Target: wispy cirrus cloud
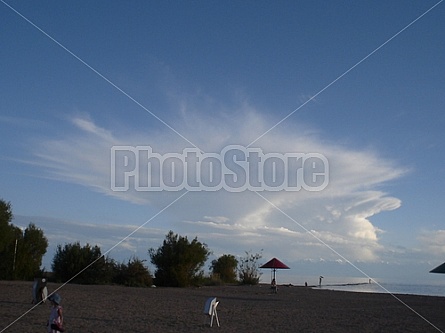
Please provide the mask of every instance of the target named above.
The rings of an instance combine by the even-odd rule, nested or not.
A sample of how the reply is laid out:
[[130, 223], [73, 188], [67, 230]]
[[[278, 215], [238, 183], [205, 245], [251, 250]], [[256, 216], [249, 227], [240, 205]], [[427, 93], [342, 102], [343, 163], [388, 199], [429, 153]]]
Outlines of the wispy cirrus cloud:
[[[324, 257], [330, 260], [339, 259], [320, 240], [334, 246], [338, 252], [353, 260], [376, 261], [383, 250], [378, 235], [383, 231], [373, 225], [371, 218], [380, 212], [397, 209], [401, 205], [401, 201], [377, 189], [401, 176], [407, 171], [371, 151], [359, 151], [332, 143], [327, 143], [317, 134], [303, 125], [296, 125], [293, 130], [273, 131], [255, 144], [265, 152], [314, 152], [322, 154], [328, 159], [330, 171], [329, 185], [321, 192], [261, 192], [268, 202], [251, 192], [231, 193], [223, 190], [216, 192], [190, 193], [168, 211], [177, 218], [177, 230], [203, 235], [222, 251], [224, 247], [242, 252], [247, 247], [263, 247], [266, 243], [271, 251], [281, 252], [283, 257], [307, 259]], [[95, 191], [132, 203], [163, 207], [172, 200], [173, 193], [128, 191], [124, 192], [113, 192], [110, 187], [110, 150], [113, 145], [149, 145], [159, 153], [178, 152], [187, 147], [187, 143], [167, 130], [152, 132], [133, 130], [127, 128], [105, 129], [86, 116], [71, 118], [73, 129], [62, 138], [42, 142], [34, 151], [35, 161], [44, 167], [49, 176], [91, 188]], [[216, 117], [207, 117], [204, 111], [190, 109], [183, 103], [176, 128], [185, 136], [206, 152], [218, 153], [228, 144], [246, 145], [268, 129], [268, 119], [244, 102], [236, 113], [222, 112]], [[289, 215], [283, 215], [277, 208]]]

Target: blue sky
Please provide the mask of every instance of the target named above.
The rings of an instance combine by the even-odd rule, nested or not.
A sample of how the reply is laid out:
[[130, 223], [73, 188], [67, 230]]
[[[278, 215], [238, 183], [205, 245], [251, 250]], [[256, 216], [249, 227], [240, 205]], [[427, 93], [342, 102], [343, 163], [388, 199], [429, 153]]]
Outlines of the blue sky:
[[[49, 268], [56, 245], [77, 241], [98, 245], [119, 261], [135, 256], [147, 260], [147, 248], [159, 246], [168, 230], [207, 242], [215, 257], [227, 253], [243, 255], [246, 250], [263, 251], [264, 261], [276, 256], [293, 268], [286, 279], [298, 284], [302, 275], [363, 276], [357, 267], [372, 277], [415, 281], [443, 281], [443, 277], [427, 273], [445, 260], [444, 128], [445, 84], [445, 5], [437, 1], [375, 1], [371, 2], [337, 1], [224, 2], [210, 1], [182, 2], [111, 2], [1, 1], [0, 6], [1, 111], [0, 116], [0, 197], [12, 203], [16, 224], [25, 226], [31, 221], [43, 229], [51, 244], [43, 265]], [[219, 153], [226, 145], [251, 145], [268, 153], [310, 152], [323, 154], [329, 160], [330, 182], [321, 192], [215, 192], [113, 192], [110, 187], [110, 152], [112, 145], [146, 145], [161, 153], [177, 153], [194, 145], [207, 153]], [[131, 237], [124, 238], [142, 225]]]

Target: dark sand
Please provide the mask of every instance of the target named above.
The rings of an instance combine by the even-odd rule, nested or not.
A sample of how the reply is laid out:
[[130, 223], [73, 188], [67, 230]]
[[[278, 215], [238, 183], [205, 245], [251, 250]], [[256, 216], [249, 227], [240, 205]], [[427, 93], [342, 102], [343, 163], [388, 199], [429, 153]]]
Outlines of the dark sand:
[[[309, 288], [290, 286], [279, 286], [278, 294], [273, 294], [268, 286], [232, 286], [189, 288], [132, 288], [117, 286], [86, 286], [69, 284], [57, 291], [63, 298], [62, 304], [64, 309], [65, 325], [68, 333], [169, 332], [438, 332], [445, 331], [445, 297], [396, 295], [406, 306], [389, 294], [373, 294], [323, 290], [313, 290]], [[32, 282], [0, 281], [0, 332], [12, 332], [29, 333], [46, 332], [46, 322], [50, 312], [49, 302], [35, 307], [31, 304], [32, 294]], [[209, 318], [203, 314], [205, 300], [213, 295], [221, 301], [217, 309], [221, 327], [209, 327]], [[49, 283], [47, 291], [51, 292], [61, 285]]]

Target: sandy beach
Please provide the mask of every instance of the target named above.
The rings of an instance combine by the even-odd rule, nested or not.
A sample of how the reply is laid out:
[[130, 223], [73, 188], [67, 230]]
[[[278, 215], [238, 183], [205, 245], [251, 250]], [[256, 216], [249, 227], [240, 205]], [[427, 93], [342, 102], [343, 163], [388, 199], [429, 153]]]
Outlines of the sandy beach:
[[[277, 294], [272, 293], [268, 285], [248, 286], [225, 286], [190, 288], [133, 288], [118, 286], [88, 286], [67, 284], [57, 292], [62, 296], [66, 331], [72, 333], [173, 332], [438, 332], [445, 331], [445, 297], [396, 295], [399, 300], [389, 294], [374, 294], [312, 289], [299, 286], [280, 286]], [[32, 297], [32, 282], [0, 281], [0, 332], [34, 333], [46, 331], [46, 323], [50, 310], [49, 302], [34, 307], [31, 303]], [[203, 314], [205, 301], [210, 297], [217, 297], [220, 302], [217, 309], [221, 326], [209, 327], [209, 318]], [[48, 283], [48, 291], [52, 292], [61, 285]]]

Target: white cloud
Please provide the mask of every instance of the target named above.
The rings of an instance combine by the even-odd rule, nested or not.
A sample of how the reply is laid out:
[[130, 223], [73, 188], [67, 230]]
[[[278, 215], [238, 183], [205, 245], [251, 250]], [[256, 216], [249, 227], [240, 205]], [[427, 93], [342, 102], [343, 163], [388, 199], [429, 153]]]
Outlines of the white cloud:
[[[377, 189], [386, 183], [403, 175], [405, 171], [372, 152], [352, 150], [332, 143], [328, 144], [299, 124], [292, 132], [284, 132], [277, 128], [255, 143], [255, 147], [259, 147], [265, 152], [317, 152], [325, 155], [329, 161], [330, 175], [328, 187], [320, 192], [260, 192], [268, 201], [251, 192], [229, 193], [225, 191], [189, 193], [167, 210], [170, 216], [177, 216], [176, 231], [202, 236], [203, 241], [214, 247], [215, 252], [228, 252], [241, 253], [245, 250], [265, 248], [265, 253], [279, 253], [281, 257], [297, 260], [323, 258], [336, 261], [339, 257], [319, 241], [323, 241], [349, 260], [378, 261], [383, 248], [379, 241], [379, 234], [383, 231], [373, 225], [371, 219], [376, 214], [400, 207], [401, 201]], [[179, 193], [122, 192], [110, 191], [110, 150], [113, 145], [149, 145], [157, 152], [179, 152], [188, 144], [169, 130], [157, 131], [154, 137], [152, 132], [103, 129], [87, 117], [72, 119], [76, 128], [62, 139], [43, 142], [34, 152], [39, 164], [46, 166], [51, 177], [89, 187], [98, 192], [137, 204], [148, 204], [160, 210], [177, 197]], [[247, 145], [269, 128], [269, 121], [245, 103], [237, 112], [222, 111], [219, 118], [208, 118], [204, 112], [188, 109], [187, 103], [183, 103], [181, 111], [182, 118], [175, 124], [178, 131], [206, 152], [220, 152], [225, 145], [232, 144]], [[132, 244], [125, 244], [130, 250]]]
[[419, 236], [419, 241], [423, 250], [431, 256], [435, 256], [445, 258], [445, 230], [441, 230], [427, 231], [423, 231]]

